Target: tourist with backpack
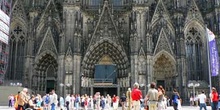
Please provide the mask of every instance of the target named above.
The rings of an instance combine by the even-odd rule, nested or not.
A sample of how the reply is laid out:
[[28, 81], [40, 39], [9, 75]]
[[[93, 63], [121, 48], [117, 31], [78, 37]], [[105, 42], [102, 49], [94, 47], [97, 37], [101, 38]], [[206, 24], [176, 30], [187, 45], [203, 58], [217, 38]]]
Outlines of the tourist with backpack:
[[123, 94], [120, 98], [120, 103], [122, 107], [122, 110], [125, 110], [126, 101], [126, 97], [124, 92]]
[[176, 89], [173, 90], [172, 101], [174, 110], [180, 110], [178, 109], [179, 107], [177, 106], [181, 106], [177, 104], [180, 104], [179, 100], [180, 102], [180, 98], [179, 94]]
[[44, 110], [49, 110], [50, 97], [49, 94], [46, 94], [43, 99], [44, 105]]

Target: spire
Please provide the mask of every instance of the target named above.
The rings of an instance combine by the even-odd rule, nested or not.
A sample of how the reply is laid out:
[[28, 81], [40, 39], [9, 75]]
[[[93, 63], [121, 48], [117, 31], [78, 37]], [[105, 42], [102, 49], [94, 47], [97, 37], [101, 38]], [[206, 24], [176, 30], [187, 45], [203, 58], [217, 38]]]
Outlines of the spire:
[[72, 55], [71, 42], [69, 41], [67, 52], [66, 51], [66, 56], [71, 56]]
[[112, 11], [109, 6], [110, 6], [110, 5], [108, 1], [109, 0], [105, 0], [104, 3], [103, 7], [100, 13], [100, 16], [94, 31], [92, 35], [92, 40], [91, 38], [90, 45], [91, 45], [102, 39], [110, 39], [118, 44], [120, 44], [121, 40], [120, 42], [118, 31], [115, 23], [113, 18]]
[[40, 47], [37, 54], [41, 54], [39, 53], [46, 51], [44, 50], [49, 50], [55, 53], [56, 54], [59, 52], [57, 51], [55, 43], [53, 37], [51, 30], [51, 29], [49, 26], [48, 28], [45, 35], [43, 39]]
[[45, 9], [45, 10], [42, 15], [40, 19], [40, 21], [46, 21], [44, 20], [51, 22], [52, 18], [58, 18], [59, 20], [59, 16], [58, 11], [56, 8], [56, 4], [55, 6], [54, 0], [49, 0]]
[[154, 13], [153, 18], [152, 16], [152, 21], [151, 21], [153, 25], [158, 19], [160, 19], [162, 17], [166, 20], [170, 19], [169, 18], [169, 15], [167, 10], [162, 0], [159, 0]]
[[191, 0], [190, 7], [189, 7], [186, 19], [185, 23], [186, 22], [187, 23], [193, 20], [193, 19], [197, 19], [199, 22], [203, 23], [204, 21], [200, 11], [197, 5], [196, 4], [195, 0]]
[[24, 22], [27, 21], [25, 14], [26, 15], [25, 13], [23, 4], [21, 0], [16, 0], [13, 7], [12, 8], [12, 14], [13, 18], [12, 19], [16, 17], [20, 17], [20, 20], [25, 20], [22, 22], [26, 23]]
[[164, 33], [164, 29], [162, 27], [160, 34], [155, 48], [154, 55], [163, 50], [164, 50], [171, 54], [172, 56], [173, 54], [173, 52], [169, 41], [165, 32]]

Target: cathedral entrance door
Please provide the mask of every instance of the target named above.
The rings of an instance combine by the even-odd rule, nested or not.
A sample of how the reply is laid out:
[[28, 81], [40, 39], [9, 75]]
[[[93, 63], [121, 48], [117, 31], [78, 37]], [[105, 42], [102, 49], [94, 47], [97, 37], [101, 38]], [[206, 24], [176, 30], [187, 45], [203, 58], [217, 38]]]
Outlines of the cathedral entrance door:
[[175, 81], [174, 82], [176, 74], [175, 65], [175, 60], [173, 60], [172, 56], [171, 56], [167, 53], [163, 52], [165, 53], [158, 54], [155, 58], [155, 62], [153, 66], [154, 71], [153, 78], [153, 82], [154, 80], [157, 84], [157, 86], [161, 85], [165, 89], [167, 94], [171, 94], [172, 92], [173, 87], [174, 89], [175, 83], [174, 85]]
[[116, 96], [117, 92], [117, 86], [113, 86], [117, 84], [117, 76], [116, 65], [114, 64], [96, 64], [95, 67], [94, 82], [94, 86], [96, 86], [92, 89], [94, 89], [94, 92], [100, 92], [102, 96], [103, 95], [107, 96], [106, 95], [108, 94], [111, 95], [115, 94]]
[[44, 94], [46, 93], [44, 92], [49, 93], [52, 89], [57, 90], [57, 78], [58, 64], [56, 58], [55, 60], [55, 55], [51, 54], [49, 54], [50, 52], [46, 53], [44, 53], [40, 55], [36, 58], [37, 61], [35, 69], [36, 70], [33, 76], [35, 76], [37, 82], [35, 86], [35, 90], [39, 90], [37, 92], [40, 94]]
[[165, 80], [157, 80], [157, 82], [156, 82], [158, 86], [161, 85], [161, 86], [165, 87]]
[[94, 93], [99, 92], [100, 92], [101, 95], [106, 96], [107, 96], [108, 93], [112, 98], [113, 95], [117, 95], [117, 88], [115, 87], [110, 88], [108, 87], [95, 87], [94, 89]]
[[46, 93], [52, 92], [50, 91], [53, 90], [55, 87], [55, 81], [53, 80], [47, 80], [47, 82], [46, 86], [47, 84], [46, 89]]
[[117, 83], [116, 78], [116, 65], [114, 64], [97, 64], [95, 65], [95, 69], [94, 80], [96, 84], [96, 82], [101, 83], [110, 83], [115, 84]]

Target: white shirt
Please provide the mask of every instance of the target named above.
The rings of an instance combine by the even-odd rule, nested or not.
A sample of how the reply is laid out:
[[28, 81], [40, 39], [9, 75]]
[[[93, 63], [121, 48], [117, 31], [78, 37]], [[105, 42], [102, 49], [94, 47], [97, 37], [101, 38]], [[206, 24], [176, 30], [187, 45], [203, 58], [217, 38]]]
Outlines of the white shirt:
[[71, 97], [68, 95], [67, 95], [65, 99], [66, 103], [67, 101], [70, 102]]
[[58, 100], [57, 101], [57, 96], [54, 92], [51, 96], [50, 94], [50, 99], [51, 105], [52, 103], [57, 104]]
[[203, 94], [198, 95], [198, 100], [199, 98], [200, 103], [205, 103], [206, 101], [205, 102], [206, 98], [206, 95], [202, 93]]

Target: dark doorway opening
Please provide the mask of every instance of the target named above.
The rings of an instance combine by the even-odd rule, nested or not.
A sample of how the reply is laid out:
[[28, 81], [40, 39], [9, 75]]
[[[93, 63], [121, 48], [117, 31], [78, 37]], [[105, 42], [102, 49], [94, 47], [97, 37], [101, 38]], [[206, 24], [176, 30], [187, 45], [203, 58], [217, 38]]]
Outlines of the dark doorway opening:
[[157, 80], [157, 87], [161, 85], [164, 89], [165, 87], [165, 81], [163, 80]]
[[51, 92], [51, 90], [55, 89], [55, 81], [53, 80], [47, 80], [46, 90], [46, 94], [47, 93]]
[[110, 96], [117, 95], [117, 88], [94, 88], [94, 93], [99, 92], [100, 92], [101, 95], [106, 96], [108, 93]]

